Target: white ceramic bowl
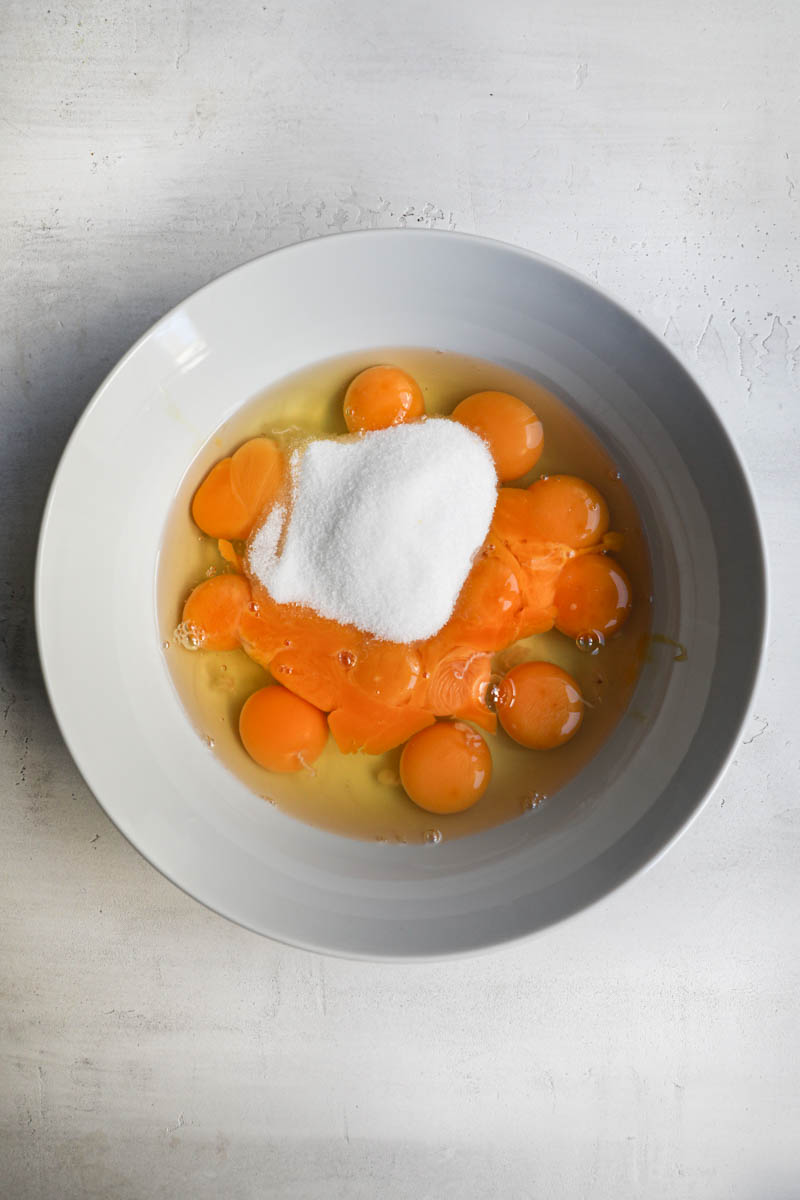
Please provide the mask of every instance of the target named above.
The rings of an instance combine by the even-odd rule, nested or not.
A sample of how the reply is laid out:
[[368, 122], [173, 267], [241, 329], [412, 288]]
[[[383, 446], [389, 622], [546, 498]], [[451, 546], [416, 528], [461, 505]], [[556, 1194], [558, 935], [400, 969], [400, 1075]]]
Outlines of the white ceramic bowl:
[[[36, 588], [39, 646], [52, 705], [73, 756], [108, 815], [148, 860], [194, 897], [239, 923], [289, 943], [351, 957], [413, 958], [475, 951], [540, 931], [611, 891], [662, 851], [696, 812], [730, 757], [746, 715], [763, 645], [765, 622], [764, 558], [754, 505], [741, 463], [702, 391], [667, 348], [624, 309], [581, 278], [540, 257], [502, 244], [450, 233], [396, 230], [348, 234], [295, 245], [242, 266], [195, 294], [157, 323], [117, 365], [95, 396], [69, 442], [52, 486], [41, 533]], [[155, 618], [155, 581], [160, 539], [176, 486], [201, 445], [247, 398], [288, 373], [339, 353], [388, 345], [430, 346], [469, 353], [533, 374], [562, 394], [610, 448], [641, 508], [654, 566], [655, 626], [688, 646], [688, 660], [676, 668], [666, 653], [642, 673], [633, 706], [648, 712], [648, 724], [624, 718], [597, 757], [541, 814], [437, 847], [393, 847], [343, 839], [303, 825], [254, 797], [208, 751], [190, 725], [165, 670]]]

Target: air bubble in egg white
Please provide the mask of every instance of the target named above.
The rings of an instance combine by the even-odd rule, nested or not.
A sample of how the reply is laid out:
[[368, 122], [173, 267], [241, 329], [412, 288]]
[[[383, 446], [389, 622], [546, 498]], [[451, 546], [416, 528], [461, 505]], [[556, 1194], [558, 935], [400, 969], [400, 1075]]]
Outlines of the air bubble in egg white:
[[185, 649], [194, 651], [200, 649], [203, 644], [203, 637], [199, 630], [193, 625], [187, 622], [181, 622], [175, 629], [173, 635], [176, 643]]
[[582, 652], [592, 655], [596, 655], [604, 644], [604, 639], [601, 633], [595, 632], [590, 632], [579, 635], [575, 640], [576, 647]]
[[494, 672], [490, 677], [485, 697], [485, 703], [491, 712], [495, 712], [500, 699], [503, 676]]

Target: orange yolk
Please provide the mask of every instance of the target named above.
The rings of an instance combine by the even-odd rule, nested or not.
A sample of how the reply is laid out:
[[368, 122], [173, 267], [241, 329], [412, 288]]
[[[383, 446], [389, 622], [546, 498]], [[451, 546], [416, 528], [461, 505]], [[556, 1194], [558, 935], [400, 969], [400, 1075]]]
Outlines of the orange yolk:
[[401, 745], [419, 731], [433, 724], [435, 717], [427, 710], [408, 705], [400, 706], [387, 705], [352, 688], [351, 692], [343, 697], [344, 704], [330, 713], [328, 723], [336, 744], [342, 753], [355, 753], [361, 751], [368, 754], [382, 754]]
[[445, 629], [462, 644], [472, 646], [477, 650], [498, 650], [513, 642], [517, 636], [517, 617], [522, 607], [519, 565], [503, 546], [486, 547], [474, 564], [459, 596], [453, 615]]
[[594, 545], [601, 541], [609, 526], [609, 514], [607, 504], [595, 487], [579, 478], [567, 475], [551, 475], [535, 481], [528, 490], [532, 501], [528, 511], [534, 529], [541, 540], [565, 544], [574, 550]]
[[280, 449], [271, 438], [259, 437], [246, 442], [230, 457], [223, 459], [212, 468], [196, 492], [192, 504], [192, 517], [201, 530], [212, 538], [231, 541], [246, 539], [262, 511], [276, 500], [283, 480], [284, 462]]
[[363, 647], [357, 654], [349, 676], [351, 682], [366, 693], [390, 705], [400, 705], [409, 701], [420, 677], [420, 659], [418, 653], [409, 645], [371, 640], [365, 640]]
[[319, 757], [327, 741], [328, 727], [324, 715], [311, 704], [278, 685], [270, 685], [255, 692], [247, 699], [241, 711], [239, 724], [240, 736], [245, 749], [252, 759], [267, 770], [285, 773], [295, 772], [312, 763]]
[[492, 522], [492, 529], [496, 536], [516, 554], [520, 547], [529, 545], [540, 540], [535, 523], [535, 501], [528, 489], [503, 487], [499, 489], [497, 501]]
[[269, 661], [269, 669], [274, 679], [288, 689], [324, 712], [328, 712], [337, 706], [344, 680], [343, 672], [337, 657], [310, 643], [307, 647], [292, 647], [279, 649]]
[[230, 540], [226, 539], [218, 539], [218, 549], [221, 556], [228, 563], [239, 573], [243, 573], [243, 563], [241, 558], [236, 551]]
[[555, 588], [556, 628], [568, 637], [575, 638], [592, 635], [603, 641], [621, 628], [630, 613], [632, 602], [630, 582], [625, 572], [613, 558], [603, 554], [586, 554], [573, 559], [564, 566]]
[[463, 723], [457, 722], [439, 722], [416, 734], [405, 744], [400, 761], [400, 775], [403, 786], [411, 800], [426, 811], [437, 814], [456, 813], [472, 807], [483, 795], [491, 777], [492, 763], [489, 749], [482, 736]]
[[424, 401], [421, 389], [414, 379], [401, 369], [386, 364], [366, 369], [354, 378], [347, 389], [344, 401], [344, 417], [349, 432], [358, 432], [382, 429], [416, 420], [424, 415]]
[[223, 574], [204, 581], [195, 587], [184, 605], [182, 622], [199, 648], [212, 651], [227, 651], [235, 649], [240, 645], [239, 632], [242, 615], [250, 602], [251, 596], [249, 584], [241, 575]]
[[458, 404], [451, 415], [452, 419], [464, 424], [488, 443], [500, 482], [517, 479], [531, 469], [539, 459], [543, 448], [543, 432], [541, 423], [535, 413], [522, 401], [516, 397], [503, 392], [485, 391], [469, 396]]
[[564, 670], [548, 662], [526, 662], [508, 672], [500, 687], [497, 702], [497, 714], [503, 728], [515, 741], [528, 748], [540, 750], [556, 748], [566, 742], [577, 732], [583, 717], [583, 700], [577, 684]]
[[491, 659], [489, 654], [477, 652], [468, 646], [456, 646], [449, 650], [445, 650], [446, 643], [433, 639], [427, 645], [423, 659], [425, 668], [423, 684], [425, 708], [436, 716], [452, 716], [475, 722], [492, 733], [496, 732], [496, 715], [488, 708], [487, 697], [491, 680]]

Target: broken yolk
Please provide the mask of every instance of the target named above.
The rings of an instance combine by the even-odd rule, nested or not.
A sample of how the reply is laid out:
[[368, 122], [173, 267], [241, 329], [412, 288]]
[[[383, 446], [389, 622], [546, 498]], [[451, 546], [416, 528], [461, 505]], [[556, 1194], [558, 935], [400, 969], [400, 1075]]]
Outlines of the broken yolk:
[[522, 608], [522, 596], [519, 565], [502, 546], [487, 548], [475, 563], [462, 589], [453, 614], [445, 629], [452, 633], [462, 644], [469, 645], [478, 650], [496, 651], [516, 640], [519, 614]]
[[400, 759], [400, 775], [403, 786], [411, 800], [426, 811], [437, 814], [456, 813], [472, 807], [484, 793], [491, 778], [492, 764], [490, 751], [482, 736], [465, 724], [458, 722], [439, 722], [416, 734], [406, 743]]
[[344, 417], [349, 432], [373, 431], [416, 420], [424, 415], [425, 409], [422, 391], [416, 381], [401, 369], [386, 364], [368, 368], [355, 377], [346, 390], [344, 402]]

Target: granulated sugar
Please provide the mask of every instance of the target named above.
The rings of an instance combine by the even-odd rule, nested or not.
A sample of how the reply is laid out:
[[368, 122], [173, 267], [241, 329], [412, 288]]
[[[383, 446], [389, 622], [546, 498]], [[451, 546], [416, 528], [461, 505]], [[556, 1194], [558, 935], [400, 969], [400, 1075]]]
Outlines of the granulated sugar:
[[486, 443], [464, 426], [446, 419], [431, 419], [365, 434], [353, 441], [316, 441], [292, 458], [293, 506], [286, 530], [284, 512], [274, 509], [254, 536], [249, 549], [249, 566], [277, 602], [308, 605], [320, 614], [394, 642], [411, 642], [433, 636], [449, 619], [474, 557], [488, 532], [497, 496], [497, 479]]

